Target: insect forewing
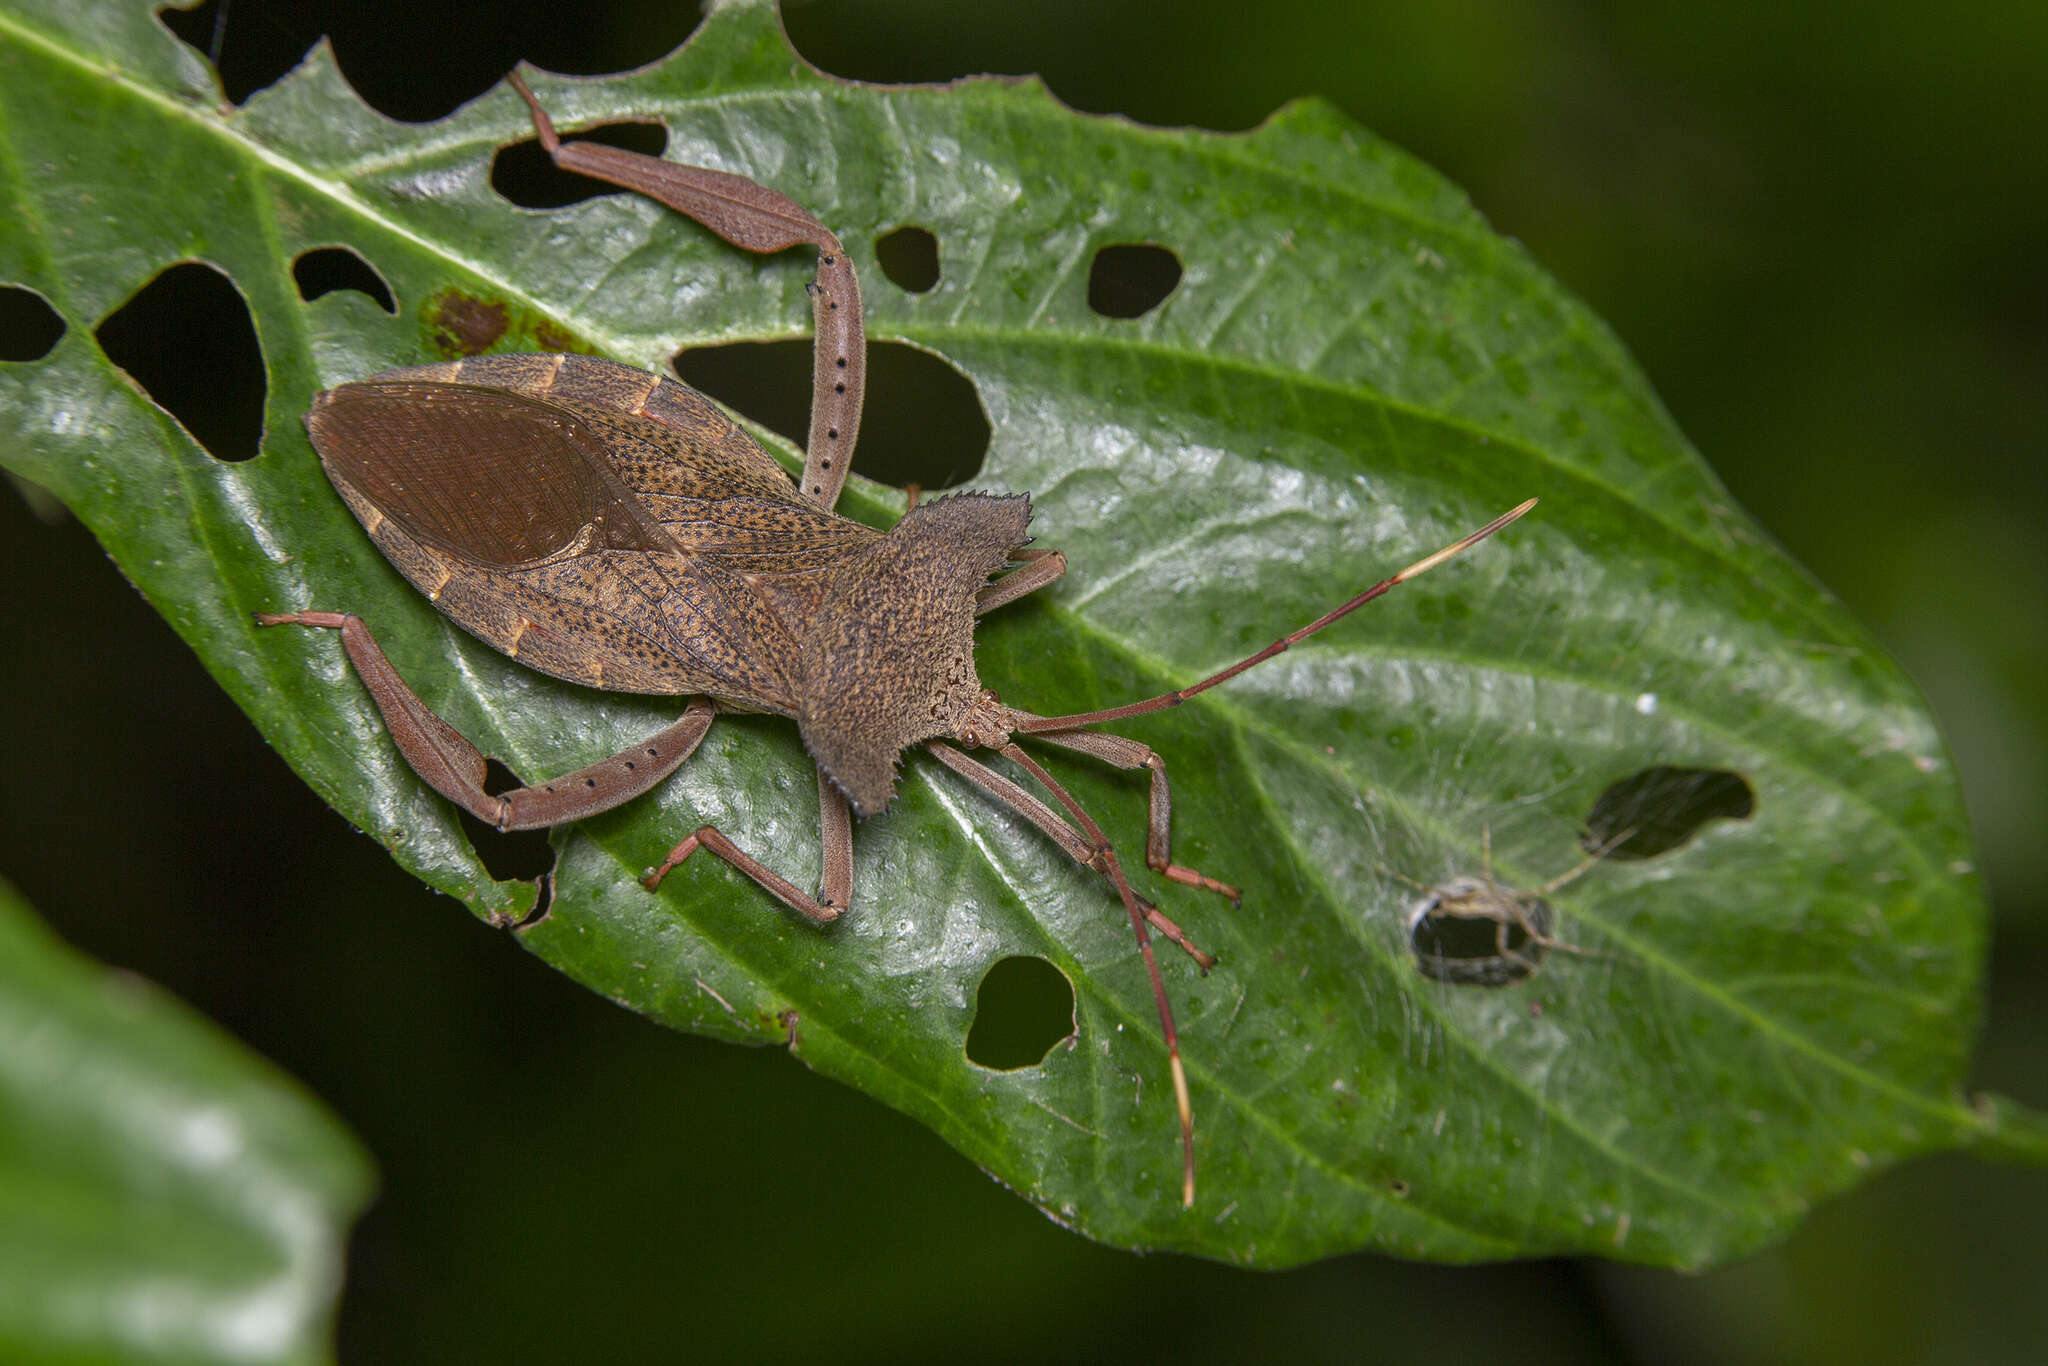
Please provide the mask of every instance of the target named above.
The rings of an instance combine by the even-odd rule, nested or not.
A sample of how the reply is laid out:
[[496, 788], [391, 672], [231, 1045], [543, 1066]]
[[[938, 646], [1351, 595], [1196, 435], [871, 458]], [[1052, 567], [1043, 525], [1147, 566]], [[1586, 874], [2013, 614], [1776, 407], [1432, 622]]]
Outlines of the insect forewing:
[[535, 563], [575, 548], [660, 549], [668, 542], [605, 463], [602, 442], [581, 420], [555, 404], [504, 390], [427, 381], [377, 380], [345, 385], [320, 396], [306, 422], [330, 479], [356, 494], [422, 544], [475, 566], [504, 569]]
[[337, 489], [387, 558], [456, 624], [528, 666], [587, 686], [652, 693], [701, 693], [750, 709], [796, 714], [797, 692], [791, 675], [806, 622], [838, 567], [881, 534], [803, 500], [789, 477], [732, 420], [685, 386], [613, 362], [559, 355], [481, 357], [385, 373], [323, 394], [307, 417], [308, 430]]

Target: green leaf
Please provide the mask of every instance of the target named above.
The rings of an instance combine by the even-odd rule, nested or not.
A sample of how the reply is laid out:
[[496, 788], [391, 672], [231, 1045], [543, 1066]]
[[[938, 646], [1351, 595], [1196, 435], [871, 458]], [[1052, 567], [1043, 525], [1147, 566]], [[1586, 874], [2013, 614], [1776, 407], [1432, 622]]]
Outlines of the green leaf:
[[369, 1197], [369, 1166], [347, 1133], [286, 1077], [146, 982], [99, 967], [62, 946], [4, 883], [0, 885], [0, 1354], [10, 1361], [311, 1363], [331, 1360], [332, 1319], [346, 1226]]
[[[1031, 491], [1038, 539], [1068, 553], [1067, 579], [982, 623], [982, 680], [1041, 714], [1111, 705], [1195, 680], [1532, 494], [1543, 505], [1507, 533], [1222, 689], [1124, 728], [1170, 761], [1176, 858], [1242, 887], [1243, 906], [1138, 874], [1221, 967], [1162, 959], [1194, 1090], [1202, 1198], [1180, 1208], [1176, 1126], [1150, 990], [1114, 893], [925, 755], [910, 755], [897, 805], [858, 830], [854, 913], [818, 931], [720, 864], [694, 859], [651, 897], [634, 880], [685, 832], [708, 821], [801, 883], [817, 845], [813, 775], [792, 726], [776, 718], [724, 718], [679, 776], [637, 803], [553, 835], [561, 855], [547, 914], [528, 922], [535, 889], [488, 879], [449, 808], [404, 767], [330, 633], [257, 630], [251, 612], [309, 607], [359, 611], [431, 706], [530, 781], [610, 755], [674, 718], [674, 704], [589, 692], [539, 678], [451, 628], [377, 556], [322, 477], [298, 421], [317, 388], [440, 355], [449, 300], [504, 308], [507, 350], [545, 338], [653, 367], [686, 345], [808, 336], [803, 253], [757, 261], [635, 196], [526, 212], [493, 193], [492, 157], [530, 129], [504, 88], [427, 127], [388, 123], [354, 99], [325, 49], [239, 111], [220, 107], [198, 64], [135, 7], [16, 4], [0, 22], [0, 116], [14, 229], [0, 240], [0, 279], [40, 290], [71, 328], [45, 361], [0, 367], [10, 466], [68, 502], [307, 781], [411, 868], [594, 989], [680, 1029], [793, 1047], [806, 1062], [915, 1116], [1055, 1218], [1102, 1240], [1276, 1266], [1358, 1247], [1447, 1260], [1580, 1252], [1693, 1267], [1784, 1233], [1813, 1202], [1906, 1155], [1980, 1141], [2040, 1159], [2034, 1121], [1958, 1095], [1978, 1011], [1986, 917], [1950, 761], [1919, 696], [1864, 632], [1732, 505], [1608, 332], [1432, 172], [1316, 102], [1291, 105], [1245, 136], [1154, 129], [1067, 111], [1033, 81], [977, 80], [942, 89], [853, 86], [806, 69], [760, 0], [727, 3], [670, 59], [615, 80], [535, 82], [560, 127], [658, 118], [670, 157], [757, 177], [837, 229], [868, 283], [869, 334], [931, 350], [971, 377], [995, 432], [977, 487]], [[91, 329], [159, 269], [186, 258], [225, 270], [253, 313], [270, 385], [260, 457], [216, 462], [106, 361]], [[1748, 797], [1709, 822], [1683, 784], [1643, 788], [1604, 829], [1640, 833], [1546, 897], [1562, 941], [1523, 982], [1489, 989], [1426, 978], [1409, 946], [1415, 887], [1479, 874], [1533, 888], [1574, 870], [1617, 785], [1675, 768]], [[1035, 1066], [992, 1072], [964, 1056], [982, 975], [1005, 956], [1043, 957], [1074, 987], [1077, 1036]], [[1099, 317], [1086, 300], [1095, 249], [1139, 241], [1171, 248], [1185, 275], [1166, 302], [1135, 320]], [[1125, 852], [1144, 840], [1144, 781], [1062, 754], [1057, 770]], [[293, 258], [338, 243], [363, 255], [399, 301], [393, 317], [359, 294], [296, 297]], [[920, 295], [889, 285], [873, 259], [876, 236], [912, 223], [937, 236], [942, 280]], [[886, 526], [901, 498], [856, 478], [841, 510]], [[1668, 827], [1691, 838], [1634, 858]]]

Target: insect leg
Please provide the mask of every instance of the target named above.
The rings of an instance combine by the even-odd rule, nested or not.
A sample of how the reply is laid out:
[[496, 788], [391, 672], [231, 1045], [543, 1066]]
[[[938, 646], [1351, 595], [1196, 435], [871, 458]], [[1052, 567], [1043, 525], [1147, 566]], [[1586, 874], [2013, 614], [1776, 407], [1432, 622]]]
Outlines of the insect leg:
[[515, 72], [508, 81], [528, 106], [539, 142], [558, 167], [636, 191], [690, 218], [741, 249], [765, 255], [806, 243], [819, 249], [818, 272], [810, 288], [815, 326], [813, 409], [801, 489], [807, 497], [827, 510], [833, 507], [849, 471], [861, 416], [865, 373], [863, 306], [854, 267], [836, 237], [798, 203], [745, 177], [676, 163], [592, 142], [563, 142], [521, 76]]
[[996, 751], [1020, 767], [1066, 810], [1100, 852], [1110, 878], [1126, 908], [1155, 999], [1181, 1128], [1183, 1155], [1183, 1207], [1193, 1207], [1196, 1187], [1193, 1113], [1185, 1069], [1179, 1050], [1178, 1030], [1150, 940], [1146, 916], [1107, 839], [1093, 819], [1047, 770], [1013, 742], [1004, 744]]
[[1604, 841], [1576, 866], [1535, 889], [1533, 895], [1546, 896], [1559, 890], [1591, 869], [1613, 851], [1633, 837], [1636, 832], [1635, 827], [1627, 827]]
[[1021, 549], [1012, 553], [1012, 558], [1022, 562], [1019, 568], [1003, 575], [977, 592], [975, 614], [980, 615], [1048, 585], [1064, 575], [1067, 567], [1063, 552], [1056, 550], [1041, 550]]
[[648, 891], [655, 891], [668, 874], [701, 848], [719, 857], [790, 907], [818, 924], [829, 923], [839, 918], [840, 910], [815, 900], [795, 885], [746, 853], [715, 827], [706, 825], [693, 832], [673, 849], [659, 866], [648, 870], [639, 881]]
[[1235, 887], [1171, 861], [1170, 840], [1171, 797], [1164, 759], [1144, 744], [1119, 736], [1103, 732], [1079, 730], [1071, 731], [1034, 731], [1034, 738], [1087, 755], [1125, 770], [1148, 769], [1151, 775], [1148, 802], [1149, 823], [1146, 856], [1147, 866], [1157, 873], [1181, 884], [1202, 888], [1223, 895], [1235, 905], [1241, 904], [1241, 892]]
[[851, 812], [846, 800], [831, 783], [823, 768], [818, 768], [818, 786], [820, 803], [822, 860], [819, 898], [820, 904], [837, 912], [850, 908], [853, 869], [853, 854]]
[[[953, 746], [937, 740], [925, 742], [925, 746], [939, 760], [1039, 828], [1073, 860], [1109, 878], [1107, 863], [1101, 850], [1033, 794], [989, 766], [983, 764]], [[1189, 955], [1205, 975], [1218, 960], [1194, 945], [1177, 924], [1164, 915], [1147, 898], [1137, 897], [1149, 923]]]
[[694, 753], [716, 714], [716, 705], [705, 699], [694, 700], [676, 723], [641, 743], [576, 772], [502, 794], [505, 813], [498, 828], [509, 830], [545, 828], [601, 813], [642, 794], [673, 772]]
[[[1576, 866], [1533, 889], [1513, 895], [1514, 920], [1532, 942], [1540, 943], [1544, 948], [1595, 959], [1606, 955], [1556, 939], [1541, 931], [1534, 922], [1532, 907], [1585, 874], [1636, 833], [1633, 826], [1618, 832], [1595, 848]], [[1483, 827], [1483, 843], [1490, 877], [1490, 832]], [[1508, 928], [1504, 923], [1499, 929], [1503, 942]]]
[[500, 831], [544, 828], [607, 811], [648, 791], [688, 759], [707, 731], [717, 709], [707, 700], [694, 701], [677, 722], [646, 740], [600, 762], [554, 780], [494, 796], [485, 791], [486, 756], [427, 706], [395, 670], [363, 620], [351, 613], [309, 611], [283, 614], [257, 613], [258, 623], [267, 626], [290, 624], [340, 629], [347, 656], [381, 712], [397, 748], [416, 773], [439, 793]]

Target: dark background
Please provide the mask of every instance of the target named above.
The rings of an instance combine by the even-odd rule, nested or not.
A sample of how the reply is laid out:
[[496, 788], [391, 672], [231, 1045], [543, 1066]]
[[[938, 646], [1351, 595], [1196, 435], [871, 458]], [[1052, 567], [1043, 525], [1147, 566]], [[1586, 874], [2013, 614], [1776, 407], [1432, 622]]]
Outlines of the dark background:
[[[1279, 1275], [1105, 1251], [1057, 1229], [911, 1123], [781, 1056], [671, 1036], [586, 994], [403, 874], [302, 788], [78, 527], [0, 493], [0, 693], [14, 718], [0, 799], [0, 867], [73, 943], [180, 993], [320, 1093], [377, 1154], [384, 1192], [354, 1236], [340, 1332], [346, 1361], [649, 1361], [803, 1353], [849, 1359], [1172, 1356], [1181, 1359], [1841, 1362], [2048, 1361], [2048, 1175], [1952, 1157], [1912, 1164], [1823, 1209], [1785, 1246], [1701, 1278], [1563, 1261], [1461, 1271], [1350, 1257]], [[1069, 104], [1156, 123], [1244, 129], [1289, 97], [1319, 93], [1445, 173], [1615, 326], [1735, 496], [1874, 628], [1928, 692], [1960, 759], [1997, 920], [1979, 1084], [2048, 1105], [2048, 707], [2048, 474], [2048, 5], [2016, 3], [1368, 3], [1045, 0], [1026, 6], [822, 0], [787, 14], [798, 50], [838, 75], [888, 81], [1036, 70]], [[219, 31], [227, 92], [238, 100], [283, 72], [321, 31], [364, 96], [393, 116], [427, 120], [480, 93], [521, 57], [556, 70], [600, 73], [656, 59], [694, 26], [692, 6], [234, 4]], [[206, 47], [219, 11], [180, 26]]]

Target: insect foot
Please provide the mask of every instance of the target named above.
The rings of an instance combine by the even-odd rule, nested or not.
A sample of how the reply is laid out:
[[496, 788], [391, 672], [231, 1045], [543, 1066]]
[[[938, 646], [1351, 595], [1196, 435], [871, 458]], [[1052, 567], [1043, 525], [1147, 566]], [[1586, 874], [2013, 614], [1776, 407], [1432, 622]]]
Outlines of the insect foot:
[[793, 884], [747, 855], [715, 828], [707, 825], [699, 828], [675, 847], [658, 867], [648, 871], [640, 881], [649, 892], [657, 890], [663, 878], [699, 848], [705, 848], [721, 857], [793, 908], [817, 923], [830, 923], [839, 917], [840, 909], [809, 897]]

